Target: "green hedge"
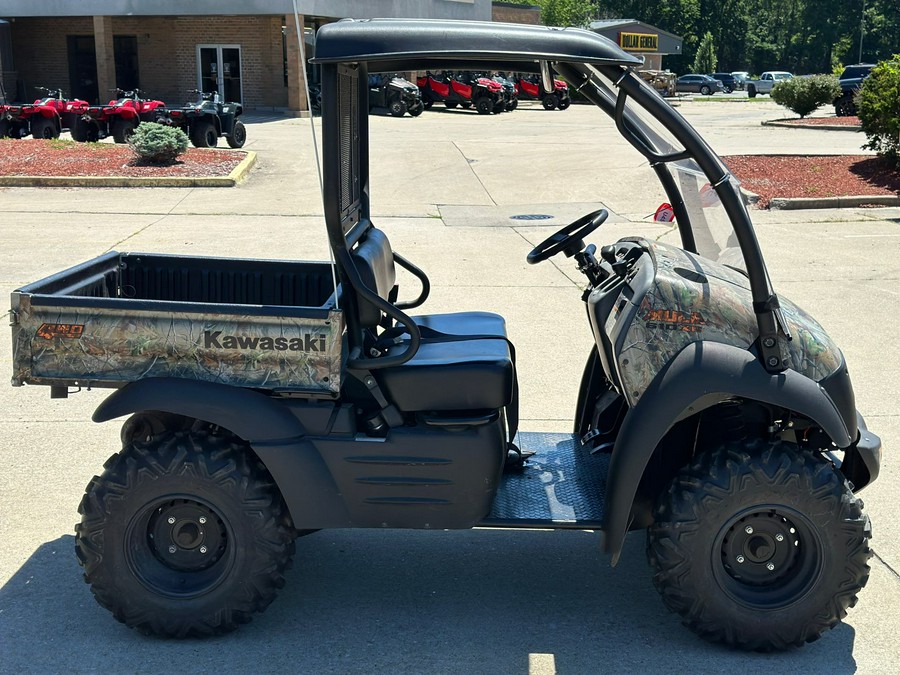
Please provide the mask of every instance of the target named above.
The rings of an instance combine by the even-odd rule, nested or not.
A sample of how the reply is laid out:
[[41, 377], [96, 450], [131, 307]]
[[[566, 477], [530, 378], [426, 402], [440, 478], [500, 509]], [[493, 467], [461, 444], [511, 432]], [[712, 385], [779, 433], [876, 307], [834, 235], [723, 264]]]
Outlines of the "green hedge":
[[856, 98], [857, 107], [862, 129], [868, 140], [863, 147], [874, 150], [881, 156], [891, 160], [900, 168], [900, 53], [890, 61], [880, 62], [865, 80]]
[[823, 105], [831, 103], [841, 95], [841, 88], [837, 77], [830, 75], [815, 75], [807, 77], [796, 77], [777, 83], [772, 91], [771, 97], [775, 102], [787, 108], [802, 118], [808, 115]]

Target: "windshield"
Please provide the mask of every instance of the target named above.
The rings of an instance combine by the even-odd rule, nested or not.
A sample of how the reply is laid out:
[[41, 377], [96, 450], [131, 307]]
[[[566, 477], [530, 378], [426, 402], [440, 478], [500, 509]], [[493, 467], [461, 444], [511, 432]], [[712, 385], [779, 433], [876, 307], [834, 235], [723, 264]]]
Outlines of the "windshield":
[[[734, 228], [718, 194], [701, 168], [693, 158], [688, 157], [667, 162], [666, 166], [673, 178], [690, 223], [675, 223], [680, 226], [689, 225], [698, 253], [704, 257], [736, 268], [747, 270]], [[625, 101], [623, 115], [624, 121], [638, 129], [649, 144], [652, 151], [661, 155], [671, 155], [685, 152], [685, 148], [647, 109], [628, 97]], [[606, 102], [614, 106], [618, 97], [614, 92], [614, 83], [602, 72], [595, 68], [590, 68], [592, 75], [591, 81]], [[720, 175], [726, 175], [725, 186], [740, 196], [739, 183], [721, 162], [717, 159]], [[642, 88], [664, 105], [670, 105], [651, 87], [642, 81]]]

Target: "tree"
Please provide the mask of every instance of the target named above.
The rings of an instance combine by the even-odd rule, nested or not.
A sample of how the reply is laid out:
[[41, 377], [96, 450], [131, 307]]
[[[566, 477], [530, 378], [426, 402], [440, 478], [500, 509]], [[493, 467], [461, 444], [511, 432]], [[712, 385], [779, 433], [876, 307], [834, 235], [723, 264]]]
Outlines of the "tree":
[[596, 18], [594, 1], [590, 0], [533, 0], [530, 4], [541, 6], [541, 21], [544, 25], [565, 27], [569, 26], [586, 27], [592, 19]]
[[716, 54], [714, 41], [711, 32], [707, 31], [704, 35], [700, 43], [692, 68], [693, 72], [698, 73], [710, 73], [715, 72], [718, 62]]

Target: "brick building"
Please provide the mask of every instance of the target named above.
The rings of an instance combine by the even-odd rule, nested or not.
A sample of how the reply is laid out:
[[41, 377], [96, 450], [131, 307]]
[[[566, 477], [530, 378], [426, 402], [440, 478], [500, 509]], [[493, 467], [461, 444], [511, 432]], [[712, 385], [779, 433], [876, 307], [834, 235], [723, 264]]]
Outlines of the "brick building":
[[[0, 14], [0, 38], [0, 78], [9, 99], [24, 100], [36, 98], [36, 86], [62, 87], [67, 95], [101, 103], [115, 96], [111, 90], [140, 88], [151, 97], [171, 102], [187, 101], [189, 89], [216, 90], [227, 100], [242, 101], [249, 108], [301, 111], [307, 108], [304, 90], [308, 75], [301, 71], [293, 0], [220, 0], [216, 3], [169, 0], [4, 0]], [[409, 17], [491, 21], [491, 0], [296, 0], [308, 57], [314, 50], [314, 31], [319, 25], [342, 18]]]

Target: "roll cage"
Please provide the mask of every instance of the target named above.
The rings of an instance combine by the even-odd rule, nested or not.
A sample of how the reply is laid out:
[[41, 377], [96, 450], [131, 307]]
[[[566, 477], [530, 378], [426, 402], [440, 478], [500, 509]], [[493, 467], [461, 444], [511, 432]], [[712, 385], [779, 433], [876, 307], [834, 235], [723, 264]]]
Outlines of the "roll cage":
[[[327, 230], [342, 287], [350, 350], [347, 367], [363, 369], [396, 366], [410, 359], [418, 349], [421, 335], [414, 321], [401, 310], [421, 303], [427, 293], [427, 277], [395, 254], [395, 260], [418, 276], [426, 286], [417, 300], [403, 304], [390, 303], [366, 285], [350, 254], [370, 229], [368, 130], [367, 97], [368, 70], [393, 71], [452, 69], [535, 72], [552, 82], [550, 65], [586, 98], [612, 117], [619, 132], [650, 162], [672, 205], [683, 249], [698, 253], [692, 215], [669, 165], [677, 161], [693, 160], [717, 195], [729, 221], [744, 260], [758, 326], [755, 354], [769, 373], [783, 372], [788, 366], [786, 340], [790, 340], [753, 226], [732, 175], [712, 150], [683, 117], [631, 70], [643, 62], [598, 34], [581, 29], [475, 22], [373, 19], [340, 21], [323, 27], [318, 32], [316, 57], [311, 62], [322, 65], [323, 195]], [[370, 303], [407, 329], [411, 338], [404, 353], [378, 359], [366, 357], [358, 316], [360, 302]], [[674, 153], [660, 146], [657, 135], [629, 108], [632, 104], [644, 111], [681, 145]], [[613, 94], [598, 82], [600, 74], [618, 90]]]

